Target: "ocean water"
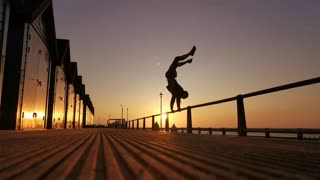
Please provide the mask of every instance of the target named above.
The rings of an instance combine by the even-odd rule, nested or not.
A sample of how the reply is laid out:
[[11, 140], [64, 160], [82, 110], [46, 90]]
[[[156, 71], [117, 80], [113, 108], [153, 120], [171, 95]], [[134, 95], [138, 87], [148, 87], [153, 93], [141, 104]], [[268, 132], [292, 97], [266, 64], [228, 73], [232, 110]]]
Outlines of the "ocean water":
[[[270, 137], [288, 138], [297, 138], [297, 134], [295, 133], [270, 133]], [[312, 139], [320, 139], [320, 134], [303, 134], [303, 138]], [[265, 137], [265, 133], [263, 132], [259, 133], [253, 132], [249, 132], [248, 131], [247, 136], [258, 137]], [[229, 136], [238, 136], [238, 133], [236, 132], [226, 132], [226, 135]], [[222, 135], [222, 132], [214, 131], [212, 131], [212, 135]], [[199, 133], [201, 134], [205, 134], [209, 135], [209, 131], [205, 131], [203, 130]], [[198, 130], [193, 130], [192, 134], [199, 134]], [[177, 131], [180, 133], [181, 133], [181, 131]], [[186, 131], [183, 132], [186, 133]]]

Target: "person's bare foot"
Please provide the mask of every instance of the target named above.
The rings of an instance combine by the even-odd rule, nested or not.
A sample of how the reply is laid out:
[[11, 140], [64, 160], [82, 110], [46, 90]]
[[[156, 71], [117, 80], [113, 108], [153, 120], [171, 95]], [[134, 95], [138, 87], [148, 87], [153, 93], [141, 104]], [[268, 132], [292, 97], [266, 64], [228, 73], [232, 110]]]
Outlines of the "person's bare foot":
[[189, 54], [193, 56], [196, 50], [196, 46], [193, 46], [193, 47], [189, 53]]

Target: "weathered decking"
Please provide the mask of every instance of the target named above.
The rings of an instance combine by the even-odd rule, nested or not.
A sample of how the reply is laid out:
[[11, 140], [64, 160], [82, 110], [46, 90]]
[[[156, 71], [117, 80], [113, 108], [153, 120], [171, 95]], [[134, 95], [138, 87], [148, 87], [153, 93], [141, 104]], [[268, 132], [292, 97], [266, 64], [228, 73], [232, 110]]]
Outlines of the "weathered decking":
[[146, 179], [266, 179], [320, 179], [320, 141], [303, 141], [287, 139], [274, 139], [247, 137], [217, 136], [168, 133], [162, 132], [153, 132], [130, 130], [106, 129], [77, 129], [74, 130], [13, 131], [0, 131], [0, 179], [14, 178], [21, 179], [35, 179], [39, 178], [52, 179], [76, 178], [83, 179], [133, 179], [137, 178]]

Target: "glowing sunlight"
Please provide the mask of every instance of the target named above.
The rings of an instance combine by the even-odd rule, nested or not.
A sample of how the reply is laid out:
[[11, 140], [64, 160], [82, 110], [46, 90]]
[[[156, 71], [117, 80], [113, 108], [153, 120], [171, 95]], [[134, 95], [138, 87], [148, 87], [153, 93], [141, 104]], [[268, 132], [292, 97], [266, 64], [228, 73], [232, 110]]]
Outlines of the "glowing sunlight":
[[162, 120], [165, 120], [167, 118], [167, 114], [165, 113], [163, 114], [162, 114], [161, 118], [162, 116]]

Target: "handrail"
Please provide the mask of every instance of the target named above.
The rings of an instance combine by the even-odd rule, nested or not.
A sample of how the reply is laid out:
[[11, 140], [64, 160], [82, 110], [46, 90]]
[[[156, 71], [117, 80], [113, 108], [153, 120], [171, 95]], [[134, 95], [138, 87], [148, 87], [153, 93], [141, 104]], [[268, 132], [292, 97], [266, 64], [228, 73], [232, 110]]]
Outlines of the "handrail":
[[[233, 101], [237, 101], [238, 121], [238, 134], [241, 136], [246, 136], [247, 132], [248, 132], [255, 129], [247, 129], [246, 124], [245, 112], [244, 107], [243, 99], [255, 96], [271, 93], [286, 90], [304, 86], [320, 83], [320, 77], [316, 77], [316, 78], [309, 79], [292, 83], [274, 87], [261, 90], [244, 94], [236, 95], [238, 96], [223, 99], [205, 103], [199, 104], [194, 105], [182, 108], [183, 109], [173, 111], [165, 112], [167, 115], [169, 114], [179, 112], [186, 110], [188, 111], [187, 114], [187, 125], [188, 133], [192, 133], [193, 128], [192, 127], [191, 109], [196, 108], [212, 105], [224, 103]], [[131, 123], [132, 121], [132, 129], [134, 126], [134, 121], [136, 120], [137, 122], [137, 129], [139, 129], [139, 120], [143, 119], [143, 129], [146, 129], [145, 124], [145, 119], [148, 118], [152, 118], [152, 124], [154, 124], [154, 117], [163, 115], [161, 114], [154, 114], [156, 115], [152, 115], [141, 118], [136, 119], [128, 121], [128, 122], [127, 126], [131, 127], [130, 121]], [[167, 116], [166, 121], [166, 131], [169, 131], [169, 120]], [[272, 129], [273, 131], [277, 131], [277, 129]]]
[[254, 92], [248, 93], [243, 95], [243, 98], [246, 98], [260, 95], [275, 92], [290, 89], [313, 84], [320, 83], [320, 77], [318, 77], [316, 78], [310, 79], [293, 83], [288, 84], [271, 88], [266, 89]]
[[207, 106], [217, 104], [228, 102], [233, 101], [237, 99], [237, 97], [230, 97], [232, 98], [228, 98], [220, 100], [210, 102], [196, 105], [190, 106], [191, 108], [195, 108]]
[[[313, 84], [320, 83], [320, 77], [318, 77], [316, 78], [310, 79], [296, 82], [284, 85], [278, 86], [271, 88], [261, 90], [249, 93], [247, 93], [242, 95], [243, 98], [247, 98], [260, 95], [271, 93], [279, 91], [286, 90], [303, 86], [311, 85]], [[233, 97], [232, 97], [214, 101], [200, 104], [189, 106], [192, 108], [196, 108], [201, 107], [228, 102], [233, 101], [237, 99], [237, 96]], [[188, 107], [185, 107], [178, 111], [178, 110], [166, 112], [167, 114], [172, 113], [178, 112], [182, 111], [187, 110]], [[162, 114], [156, 114], [158, 115], [152, 115], [154, 116], [158, 116]], [[148, 116], [145, 118], [149, 118], [153, 116], [151, 115], [152, 116]]]

